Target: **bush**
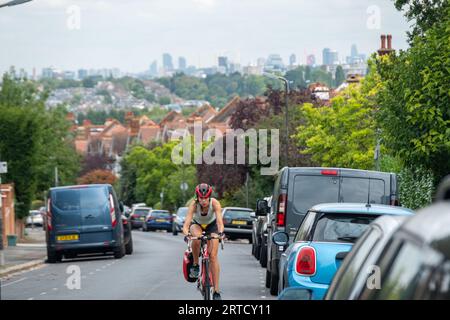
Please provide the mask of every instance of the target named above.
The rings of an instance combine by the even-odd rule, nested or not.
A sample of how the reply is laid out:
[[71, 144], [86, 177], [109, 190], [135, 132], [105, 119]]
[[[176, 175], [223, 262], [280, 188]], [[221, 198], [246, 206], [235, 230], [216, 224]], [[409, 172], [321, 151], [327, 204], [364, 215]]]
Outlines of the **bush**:
[[406, 167], [402, 169], [400, 173], [399, 172], [400, 200], [402, 206], [415, 210], [429, 205], [432, 201], [432, 196], [434, 192], [434, 177], [432, 171], [421, 167], [411, 168]]

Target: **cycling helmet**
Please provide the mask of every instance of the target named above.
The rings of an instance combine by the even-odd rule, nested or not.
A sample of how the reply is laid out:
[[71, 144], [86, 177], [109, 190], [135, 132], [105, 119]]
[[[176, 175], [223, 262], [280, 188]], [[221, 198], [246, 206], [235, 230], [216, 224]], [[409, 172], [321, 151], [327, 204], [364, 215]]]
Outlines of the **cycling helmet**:
[[197, 199], [200, 198], [207, 198], [211, 196], [213, 190], [211, 186], [205, 183], [200, 183], [202, 184], [197, 185], [195, 191], [195, 192]]

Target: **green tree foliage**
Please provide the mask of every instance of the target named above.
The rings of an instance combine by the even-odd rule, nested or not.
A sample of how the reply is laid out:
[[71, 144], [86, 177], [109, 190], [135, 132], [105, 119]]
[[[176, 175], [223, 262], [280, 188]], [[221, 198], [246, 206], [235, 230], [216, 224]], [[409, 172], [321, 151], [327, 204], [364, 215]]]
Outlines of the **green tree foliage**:
[[[125, 203], [130, 205], [135, 202], [144, 202], [153, 207], [160, 199], [160, 193], [164, 190], [165, 195], [163, 203], [164, 208], [173, 209], [183, 204], [183, 196], [180, 189], [180, 183], [185, 179], [191, 189], [196, 182], [195, 167], [193, 166], [185, 165], [183, 173], [183, 167], [174, 163], [171, 157], [173, 148], [179, 142], [172, 142], [157, 146], [150, 150], [140, 146], [134, 146], [121, 162], [122, 168], [122, 174], [120, 178], [120, 190], [121, 196]], [[186, 195], [186, 199], [190, 196], [189, 189]]]
[[170, 97], [166, 97], [164, 96], [165, 97], [160, 97], [158, 102], [159, 102], [160, 105], [166, 105], [171, 103], [171, 101]]
[[335, 87], [339, 87], [345, 80], [345, 74], [343, 69], [342, 66], [339, 65], [336, 70], [335, 77]]
[[60, 182], [69, 183], [74, 181], [79, 167], [79, 159], [70, 145], [70, 139], [67, 134], [69, 125], [65, 120], [66, 113], [61, 107], [51, 111], [45, 110], [45, 101], [48, 95], [38, 90], [35, 83], [22, 79], [14, 79], [5, 73], [0, 94], [0, 155], [2, 160], [8, 162], [8, 172], [4, 177], [4, 181], [14, 183], [17, 201], [16, 206], [16, 213], [19, 218], [27, 217], [32, 201], [35, 197], [42, 198], [44, 191], [53, 184], [53, 166], [58, 165], [60, 177]]
[[450, 5], [450, 0], [394, 0], [396, 9], [405, 11], [405, 17], [411, 22], [413, 22], [413, 28], [412, 32], [408, 32], [409, 37], [411, 42], [416, 37], [425, 35], [426, 31], [434, 26], [438, 22], [448, 19], [448, 9]]
[[374, 120], [376, 85], [375, 73], [363, 80], [362, 85], [352, 85], [331, 100], [331, 105], [316, 108], [310, 104], [304, 104], [301, 108], [306, 118], [306, 123], [298, 127], [295, 137], [299, 146], [304, 146], [302, 153], [312, 155], [312, 159], [322, 165], [363, 169], [372, 169], [374, 164], [373, 160], [376, 140], [375, 133], [375, 118]]
[[436, 23], [422, 36], [413, 38], [410, 49], [378, 59], [378, 70], [383, 81], [383, 85], [378, 97], [378, 102], [380, 106], [377, 119], [383, 131], [383, 139], [386, 146], [393, 155], [398, 156], [407, 167], [414, 167], [419, 163], [426, 169], [432, 170], [437, 182], [445, 175], [450, 172], [450, 87], [450, 12], [447, 8], [447, 13], [442, 21]]

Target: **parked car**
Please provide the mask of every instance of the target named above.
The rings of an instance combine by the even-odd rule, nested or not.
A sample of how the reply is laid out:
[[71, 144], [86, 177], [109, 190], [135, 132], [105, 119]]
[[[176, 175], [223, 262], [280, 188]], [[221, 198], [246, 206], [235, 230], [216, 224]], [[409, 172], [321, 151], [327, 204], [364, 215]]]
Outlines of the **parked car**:
[[123, 214], [122, 217], [122, 221], [124, 233], [125, 250], [125, 254], [129, 255], [133, 253], [133, 248], [132, 231], [132, 227], [128, 217]]
[[179, 207], [177, 211], [173, 218], [173, 222], [172, 231], [175, 236], [178, 232], [181, 232], [185, 221], [188, 210], [188, 207]]
[[278, 292], [279, 263], [282, 252], [272, 241], [272, 235], [278, 231], [286, 231], [292, 239], [303, 220], [308, 209], [317, 204], [330, 202], [367, 203], [393, 205], [399, 205], [396, 174], [372, 171], [336, 168], [321, 168], [285, 167], [279, 171], [276, 177], [270, 210], [266, 200], [258, 200], [256, 214], [264, 216], [268, 213], [266, 288], [270, 288], [270, 293], [275, 296]]
[[252, 231], [253, 223], [256, 217], [253, 210], [249, 208], [235, 207], [224, 207], [222, 211], [224, 227], [224, 232], [226, 236], [229, 240], [240, 239], [247, 239], [252, 243]]
[[50, 188], [48, 195], [46, 227], [47, 258], [50, 263], [61, 261], [63, 257], [72, 258], [78, 254], [95, 253], [113, 254], [115, 258], [120, 259], [125, 255], [127, 243], [124, 238], [124, 231], [122, 211], [122, 205], [119, 201], [112, 186], [108, 184], [92, 184]]
[[386, 215], [378, 218], [373, 222], [361, 236], [355, 244], [350, 252], [343, 261], [332, 281], [325, 297], [325, 300], [353, 300], [358, 298], [366, 286], [368, 277], [376, 263], [384, 247], [399, 227], [409, 216], [390, 216]]
[[357, 298], [363, 300], [450, 300], [450, 294], [450, 175], [441, 185], [436, 195], [436, 203], [418, 211], [416, 215], [403, 223], [385, 246], [376, 262], [380, 269], [380, 288], [366, 286]]
[[138, 206], [133, 208], [131, 214], [130, 218], [131, 224], [132, 229], [137, 228], [141, 228], [143, 225], [146, 217], [150, 212], [153, 209], [149, 207], [142, 207]]
[[[341, 263], [356, 241], [375, 219], [383, 215], [410, 215], [414, 212], [406, 208], [384, 205], [357, 203], [331, 203], [316, 205], [309, 210], [292, 243], [281, 256], [279, 267], [279, 272], [278, 295], [287, 287], [299, 287], [311, 291], [311, 299], [323, 299], [334, 276]], [[281, 251], [288, 243], [289, 233], [280, 231], [273, 234], [273, 242]]]
[[30, 212], [29, 210], [29, 215], [26, 219], [26, 225], [27, 227], [34, 226], [43, 226], [43, 217], [40, 211], [38, 210], [31, 210]]
[[165, 210], [151, 210], [149, 214], [146, 217], [144, 222], [142, 226], [142, 231], [146, 232], [149, 231], [163, 230], [172, 231], [173, 217], [169, 211]]
[[[254, 255], [257, 260], [260, 260], [260, 256], [262, 252], [263, 251], [261, 247], [262, 247], [263, 227], [267, 220], [267, 215], [263, 215], [265, 216], [257, 216], [256, 219], [253, 224], [252, 233], [252, 255]], [[266, 200], [268, 204], [269, 206], [271, 202], [271, 197], [265, 197], [264, 200]]]

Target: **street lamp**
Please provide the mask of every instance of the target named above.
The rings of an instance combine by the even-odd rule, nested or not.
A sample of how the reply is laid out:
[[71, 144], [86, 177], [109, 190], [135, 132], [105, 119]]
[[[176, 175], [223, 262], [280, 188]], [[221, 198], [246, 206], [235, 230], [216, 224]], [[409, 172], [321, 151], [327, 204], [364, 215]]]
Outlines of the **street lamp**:
[[10, 6], [20, 5], [21, 4], [32, 1], [33, 0], [15, 0], [2, 4], [0, 4], [0, 8]]
[[271, 73], [264, 72], [263, 75], [269, 78], [274, 79], [280, 80], [284, 82], [285, 86], [285, 122], [286, 132], [285, 141], [286, 145], [285, 154], [285, 166], [288, 166], [288, 150], [289, 140], [288, 119], [288, 96], [290, 91], [289, 80], [281, 76], [278, 76]]

